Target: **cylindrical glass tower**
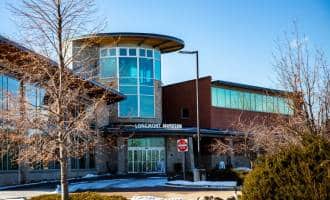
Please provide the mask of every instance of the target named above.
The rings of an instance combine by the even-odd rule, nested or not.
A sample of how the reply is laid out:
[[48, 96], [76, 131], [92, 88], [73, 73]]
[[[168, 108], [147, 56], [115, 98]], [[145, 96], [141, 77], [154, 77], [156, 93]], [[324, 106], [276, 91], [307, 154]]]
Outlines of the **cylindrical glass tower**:
[[[133, 122], [156, 123], [161, 123], [162, 117], [161, 79], [161, 54], [176, 51], [183, 48], [184, 44], [180, 39], [168, 36], [155, 34], [135, 33], [105, 33], [88, 36], [84, 36], [72, 41], [73, 52], [85, 43], [94, 40], [96, 44], [93, 48], [89, 48], [89, 55], [96, 57], [96, 79], [100, 82], [117, 90], [125, 95], [126, 99], [120, 102], [111, 110], [112, 122], [124, 122], [128, 123]], [[77, 69], [72, 70], [77, 71]]]
[[119, 103], [118, 112], [118, 117], [141, 118], [155, 118], [155, 81], [161, 82], [161, 55], [159, 50], [150, 48], [132, 47], [127, 47], [121, 46], [119, 47], [104, 47], [100, 48], [99, 79], [105, 81], [116, 81], [118, 85], [117, 86], [118, 91], [126, 95], [127, 99]]

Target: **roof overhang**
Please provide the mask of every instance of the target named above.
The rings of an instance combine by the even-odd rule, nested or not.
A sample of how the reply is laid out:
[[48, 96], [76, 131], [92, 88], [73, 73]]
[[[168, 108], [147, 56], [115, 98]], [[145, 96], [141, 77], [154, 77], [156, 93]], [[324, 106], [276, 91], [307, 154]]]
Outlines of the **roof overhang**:
[[[149, 136], [194, 136], [197, 134], [197, 130], [195, 127], [189, 128], [188, 127], [176, 129], [168, 128], [144, 128], [122, 127], [118, 128], [108, 127], [103, 127], [102, 130], [103, 133], [106, 134], [122, 136], [126, 136], [133, 135], [134, 137]], [[200, 129], [200, 133], [201, 137], [224, 137], [237, 136], [241, 136], [246, 135], [242, 132], [231, 130], [209, 129]]]
[[222, 86], [230, 88], [234, 88], [247, 90], [265, 93], [268, 94], [272, 94], [276, 95], [285, 96], [291, 93], [287, 91], [274, 89], [262, 87], [249, 85], [240, 83], [228, 82], [230, 81], [214, 80], [216, 81], [212, 81], [212, 86]]
[[[14, 78], [18, 80], [24, 80], [24, 77], [29, 76], [29, 82], [38, 85], [43, 86], [42, 80], [49, 80], [51, 76], [57, 76], [58, 72], [57, 67], [57, 63], [20, 45], [19, 44], [1, 36], [0, 37], [0, 69], [1, 73]], [[78, 85], [85, 87], [89, 96], [94, 97], [100, 96], [106, 93], [106, 100], [110, 103], [116, 102], [121, 100], [125, 98], [125, 96], [117, 91], [113, 89], [107, 87], [95, 81], [91, 80], [87, 80], [82, 78], [75, 74], [69, 69], [65, 69], [64, 73], [66, 78], [69, 82], [69, 87], [75, 88]]]
[[81, 42], [94, 40], [95, 43], [100, 44], [112, 44], [115, 46], [122, 44], [133, 44], [139, 46], [145, 45], [150, 47], [159, 49], [163, 53], [167, 53], [177, 51], [184, 48], [184, 41], [178, 38], [166, 35], [157, 34], [143, 33], [121, 32], [116, 32], [114, 33], [100, 33], [80, 36], [72, 40], [73, 41]]

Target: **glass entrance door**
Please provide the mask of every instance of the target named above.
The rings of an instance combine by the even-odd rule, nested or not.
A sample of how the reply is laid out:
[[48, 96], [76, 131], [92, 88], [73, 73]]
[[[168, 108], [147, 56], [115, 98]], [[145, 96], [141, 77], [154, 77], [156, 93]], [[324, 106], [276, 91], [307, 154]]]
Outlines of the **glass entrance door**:
[[[129, 141], [128, 152], [128, 172], [131, 173], [164, 173], [165, 171], [165, 150], [164, 146], [160, 145], [159, 144], [163, 142], [151, 142], [153, 143], [143, 141], [143, 142], [139, 141], [138, 143], [139, 145], [134, 145], [134, 143], [136, 144], [136, 141]], [[139, 139], [130, 139], [133, 140], [147, 140], [151, 138], [141, 138]], [[159, 139], [164, 139], [162, 138], [156, 138]], [[158, 145], [156, 148], [157, 143]]]

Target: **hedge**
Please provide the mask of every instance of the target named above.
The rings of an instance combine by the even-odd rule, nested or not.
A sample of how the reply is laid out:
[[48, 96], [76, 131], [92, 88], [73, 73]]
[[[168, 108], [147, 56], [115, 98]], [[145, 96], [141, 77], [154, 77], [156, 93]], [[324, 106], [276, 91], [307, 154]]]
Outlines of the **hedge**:
[[245, 178], [242, 192], [242, 199], [247, 200], [285, 199], [316, 200], [323, 200], [330, 199], [330, 142], [323, 138], [316, 136], [309, 136], [305, 138], [303, 147], [293, 146], [275, 155], [265, 157], [256, 164], [255, 167]]

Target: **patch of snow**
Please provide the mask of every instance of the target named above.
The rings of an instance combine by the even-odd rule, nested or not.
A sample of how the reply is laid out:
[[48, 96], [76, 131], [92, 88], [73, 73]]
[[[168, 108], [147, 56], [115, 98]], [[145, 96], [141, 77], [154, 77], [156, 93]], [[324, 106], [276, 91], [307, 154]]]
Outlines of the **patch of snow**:
[[59, 185], [57, 185], [55, 190], [54, 193], [59, 194], [61, 191], [61, 186]]
[[[94, 181], [89, 181], [73, 183], [69, 184], [69, 192], [85, 191], [90, 190], [100, 190], [112, 188], [133, 188], [154, 187], [163, 187], [167, 186], [176, 187], [199, 187], [216, 188], [220, 188], [237, 187], [237, 181], [200, 181], [196, 182], [186, 181], [182, 180], [168, 181], [166, 177], [151, 177], [153, 178], [137, 179], [139, 178], [117, 179], [102, 180]], [[60, 192], [60, 186], [57, 186], [55, 192], [58, 193]]]
[[92, 174], [88, 174], [82, 177], [83, 178], [91, 178], [98, 177], [100, 175]]
[[88, 174], [82, 177], [83, 178], [85, 179], [99, 177], [110, 176], [113, 174], [109, 173], [105, 173], [107, 174], [96, 175], [98, 174]]
[[[86, 190], [97, 190], [109, 188], [132, 188], [151, 187], [155, 187], [164, 186], [167, 182], [167, 178], [155, 178], [139, 179], [135, 179], [131, 178], [133, 179], [118, 179], [104, 180], [89, 182], [81, 182], [69, 184], [69, 192], [83, 191]], [[58, 191], [58, 188], [55, 190]]]
[[236, 167], [238, 168], [233, 168], [233, 170], [238, 171], [243, 171], [248, 172], [252, 170], [251, 168], [247, 167]]
[[235, 181], [196, 181], [196, 182], [181, 180], [173, 180], [175, 181], [170, 181], [166, 184], [178, 186], [184, 186], [201, 187], [213, 187], [220, 188], [231, 187], [235, 187], [237, 186], [237, 182]]

